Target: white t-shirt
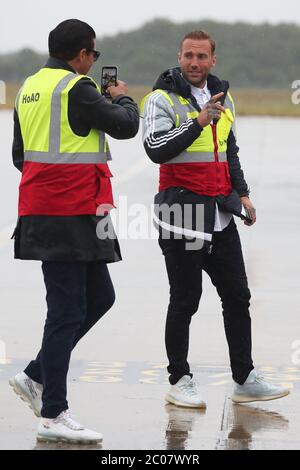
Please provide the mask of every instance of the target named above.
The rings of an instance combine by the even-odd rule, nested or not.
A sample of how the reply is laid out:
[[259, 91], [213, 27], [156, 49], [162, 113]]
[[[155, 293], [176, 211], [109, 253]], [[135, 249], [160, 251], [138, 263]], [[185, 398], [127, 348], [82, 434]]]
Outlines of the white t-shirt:
[[[192, 93], [196, 100], [200, 108], [203, 109], [203, 108], [211, 98], [211, 94], [208, 88], [206, 83], [203, 89], [191, 85], [191, 89]], [[232, 214], [219, 210], [216, 202], [215, 224], [214, 229], [215, 232], [221, 231], [226, 228], [229, 224], [232, 218]]]

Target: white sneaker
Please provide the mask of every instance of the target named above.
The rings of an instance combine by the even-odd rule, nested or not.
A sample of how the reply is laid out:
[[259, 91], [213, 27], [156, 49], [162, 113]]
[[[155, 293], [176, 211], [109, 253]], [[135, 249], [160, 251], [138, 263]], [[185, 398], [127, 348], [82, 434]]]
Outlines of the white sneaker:
[[42, 398], [43, 386], [29, 378], [23, 371], [14, 377], [9, 380], [9, 383], [17, 395], [19, 395], [22, 400], [27, 403], [37, 417], [41, 417], [42, 402]]
[[174, 385], [172, 385], [168, 393], [165, 398], [167, 402], [183, 407], [198, 408], [206, 408], [206, 404], [201, 398], [195, 381], [189, 375], [185, 375]]
[[58, 417], [54, 419], [42, 418], [38, 428], [37, 440], [41, 442], [63, 442], [87, 444], [92, 444], [102, 442], [103, 438], [102, 434], [86, 429], [73, 418], [68, 409], [59, 415]]
[[257, 401], [265, 401], [277, 399], [288, 395], [290, 392], [289, 390], [279, 386], [276, 386], [265, 381], [263, 377], [258, 374], [255, 370], [252, 370], [249, 375], [246, 381], [243, 385], [235, 384], [232, 397], [232, 401], [235, 403], [247, 403]]

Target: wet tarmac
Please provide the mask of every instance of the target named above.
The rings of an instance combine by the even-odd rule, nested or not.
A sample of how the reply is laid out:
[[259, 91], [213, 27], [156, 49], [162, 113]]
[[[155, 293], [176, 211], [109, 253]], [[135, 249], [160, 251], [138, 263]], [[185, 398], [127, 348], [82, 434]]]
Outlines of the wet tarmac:
[[[74, 351], [69, 377], [69, 401], [72, 412], [87, 426], [104, 434], [103, 444], [96, 449], [219, 449], [300, 449], [300, 327], [298, 294], [299, 284], [299, 257], [298, 242], [300, 233], [299, 212], [299, 160], [295, 152], [300, 119], [240, 118], [238, 129], [241, 162], [252, 191], [252, 198], [257, 208], [258, 223], [250, 229], [237, 221], [243, 245], [249, 283], [252, 292], [251, 309], [253, 328], [253, 352], [256, 365], [269, 380], [290, 387], [292, 394], [280, 400], [249, 405], [231, 405], [231, 379], [219, 298], [205, 275], [204, 292], [198, 313], [193, 319], [190, 342], [190, 361], [208, 404], [207, 411], [180, 409], [164, 403], [164, 396], [168, 388], [164, 342], [164, 326], [168, 295], [168, 287], [163, 260], [155, 239], [120, 239], [124, 261], [110, 267], [118, 299], [112, 309]], [[13, 261], [12, 243], [9, 238], [16, 220], [18, 173], [11, 165], [10, 151], [12, 130], [10, 112], [0, 112], [2, 146], [0, 198], [1, 209], [0, 248], [1, 275], [0, 280], [0, 449], [33, 449], [72, 448], [72, 446], [37, 444], [35, 438], [38, 421], [8, 387], [8, 378], [21, 370], [36, 353], [40, 343], [45, 314], [45, 295], [39, 262]], [[129, 204], [136, 203], [150, 205], [157, 188], [157, 167], [148, 162], [139, 139], [126, 142], [112, 142], [114, 184], [117, 207], [120, 196], [127, 195]], [[285, 140], [277, 139], [278, 135], [285, 135]]]
[[[184, 409], [168, 404], [163, 399], [168, 386], [165, 364], [129, 363], [87, 363], [74, 361], [69, 376], [69, 401], [72, 405], [72, 411], [88, 426], [104, 434], [103, 445], [93, 446], [86, 446], [86, 449], [121, 450], [197, 450], [214, 449], [219, 450], [300, 449], [300, 423], [298, 418], [300, 411], [300, 371], [294, 371], [292, 380], [290, 370], [275, 371], [264, 374], [268, 380], [287, 384], [293, 391], [290, 396], [281, 400], [245, 405], [233, 405], [230, 398], [231, 390], [230, 370], [225, 367], [215, 369], [194, 364], [195, 377], [201, 388], [203, 396], [207, 402], [207, 410]], [[84, 449], [84, 446], [60, 444], [37, 443], [35, 437], [38, 419], [34, 417], [31, 411], [7, 386], [7, 380], [20, 369], [21, 363], [1, 366], [0, 385], [2, 391], [0, 428], [2, 449]]]

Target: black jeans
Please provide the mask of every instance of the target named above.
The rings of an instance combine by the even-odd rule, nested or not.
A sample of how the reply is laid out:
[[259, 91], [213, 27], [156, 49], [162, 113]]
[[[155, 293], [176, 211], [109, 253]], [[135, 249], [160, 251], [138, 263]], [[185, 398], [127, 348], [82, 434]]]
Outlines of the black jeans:
[[233, 218], [229, 225], [221, 232], [215, 232], [213, 236], [211, 253], [205, 248], [196, 251], [186, 251], [184, 240], [158, 240], [165, 258], [170, 287], [170, 302], [167, 316], [165, 337], [167, 353], [169, 361], [168, 371], [170, 375], [170, 384], [175, 384], [182, 376], [190, 374], [190, 368], [187, 360], [189, 345], [189, 328], [193, 314], [197, 312], [202, 292], [202, 269], [207, 272], [216, 288], [222, 303], [225, 331], [228, 344], [233, 378], [238, 384], [243, 384], [253, 368], [253, 363], [251, 355], [251, 321], [249, 310], [251, 296], [249, 291], [239, 235]]
[[104, 262], [43, 262], [42, 267], [47, 294], [46, 298], [48, 310], [44, 330], [44, 334], [41, 349], [35, 360], [30, 362], [24, 372], [33, 380], [43, 385], [43, 405], [41, 415], [46, 418], [55, 418], [63, 411], [68, 409], [67, 394], [67, 375], [72, 350], [78, 342], [90, 329], [113, 305], [115, 298], [114, 290], [107, 266]]

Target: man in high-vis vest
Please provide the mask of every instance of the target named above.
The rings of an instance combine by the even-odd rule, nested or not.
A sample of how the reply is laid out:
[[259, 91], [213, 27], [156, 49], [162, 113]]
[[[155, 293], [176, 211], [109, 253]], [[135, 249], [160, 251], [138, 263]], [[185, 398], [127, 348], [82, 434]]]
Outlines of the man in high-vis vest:
[[47, 295], [46, 299], [48, 309], [41, 349], [36, 358], [20, 373], [9, 381], [14, 390], [33, 410], [36, 416], [41, 417], [37, 438], [42, 441], [60, 441], [89, 443], [102, 441], [102, 434], [86, 429], [73, 418], [69, 411], [66, 384], [71, 352], [78, 342], [113, 305], [115, 298], [114, 289], [106, 264], [122, 260], [116, 237], [106, 238], [97, 232], [100, 221], [102, 227], [109, 223], [109, 209], [113, 207], [113, 200], [108, 163], [111, 157], [105, 133], [117, 139], [129, 139], [137, 134], [139, 126], [139, 115], [137, 105], [127, 94], [127, 85], [121, 81], [108, 89], [112, 100], [108, 100], [101, 95], [98, 85], [86, 75], [100, 54], [96, 49], [95, 32], [88, 24], [78, 20], [66, 20], [57, 26], [49, 35], [49, 48], [50, 58], [44, 67], [26, 80], [16, 99], [13, 153], [14, 164], [22, 173], [19, 191], [19, 220], [14, 234], [15, 242], [15, 259], [41, 260]]
[[145, 150], [152, 161], [160, 165], [159, 192], [155, 198], [154, 222], [159, 231], [159, 243], [165, 259], [170, 288], [170, 301], [167, 315], [165, 337], [169, 365], [168, 369], [171, 387], [166, 397], [167, 401], [178, 406], [204, 408], [206, 404], [191, 373], [188, 361], [189, 329], [193, 314], [197, 312], [202, 291], [202, 270], [206, 271], [215, 287], [222, 302], [225, 329], [229, 350], [234, 387], [232, 401], [241, 403], [279, 398], [289, 394], [288, 390], [267, 383], [254, 368], [252, 358], [250, 304], [250, 295], [239, 236], [233, 214], [243, 219], [246, 225], [251, 226], [256, 222], [255, 208], [249, 198], [249, 190], [239, 161], [235, 127], [235, 109], [228, 82], [219, 79], [210, 73], [216, 63], [215, 42], [209, 34], [203, 31], [195, 31], [186, 35], [182, 40], [178, 57], [179, 67], [168, 70], [161, 75], [153, 88], [153, 92], [143, 99], [144, 131], [143, 137]]

